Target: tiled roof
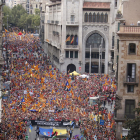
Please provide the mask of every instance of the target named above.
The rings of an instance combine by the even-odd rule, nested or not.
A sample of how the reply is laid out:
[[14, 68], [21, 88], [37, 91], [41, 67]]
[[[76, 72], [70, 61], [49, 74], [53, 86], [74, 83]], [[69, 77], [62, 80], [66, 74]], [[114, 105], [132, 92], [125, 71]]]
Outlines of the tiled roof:
[[110, 2], [84, 2], [83, 7], [84, 8], [88, 8], [101, 9], [110, 9]]

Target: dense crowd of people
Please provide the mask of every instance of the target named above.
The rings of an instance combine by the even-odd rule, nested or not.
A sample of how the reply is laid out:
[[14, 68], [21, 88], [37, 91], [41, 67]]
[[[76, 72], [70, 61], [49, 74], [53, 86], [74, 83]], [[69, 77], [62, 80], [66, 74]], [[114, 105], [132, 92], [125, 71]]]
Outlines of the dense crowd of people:
[[[2, 103], [2, 121], [0, 125], [1, 130], [6, 133], [0, 133], [0, 139], [2, 140], [6, 139], [8, 140], [25, 139], [26, 134], [28, 130], [26, 130], [26, 120], [35, 120], [39, 119], [49, 121], [59, 121], [63, 120], [68, 121], [73, 121], [80, 126], [81, 133], [85, 138], [89, 140], [93, 140], [97, 138], [99, 140], [115, 140], [115, 123], [113, 119], [113, 112], [108, 111], [106, 104], [112, 106], [112, 110], [114, 109], [113, 103], [115, 99], [116, 90], [115, 79], [112, 78], [105, 74], [100, 77], [96, 74], [90, 75], [88, 79], [77, 78], [73, 81], [71, 81], [71, 77], [68, 74], [60, 72], [56, 67], [49, 63], [48, 57], [44, 52], [41, 46], [39, 38], [33, 36], [29, 34], [27, 34], [20, 40], [16, 33], [13, 32], [8, 34], [8, 39], [5, 38], [3, 48], [9, 51], [8, 68], [6, 62], [3, 68], [2, 74], [3, 76], [3, 82], [5, 83], [10, 80], [10, 87], [8, 90], [5, 86], [3, 92], [8, 93], [5, 91], [9, 91], [8, 99], [3, 98]], [[96, 105], [90, 105], [89, 101], [89, 97], [93, 97], [95, 96], [104, 96], [103, 107]], [[104, 124], [100, 125], [98, 122], [99, 118], [97, 118], [98, 114], [100, 115], [100, 119], [104, 120]], [[3, 52], [4, 58], [7, 58], [7, 54]]]

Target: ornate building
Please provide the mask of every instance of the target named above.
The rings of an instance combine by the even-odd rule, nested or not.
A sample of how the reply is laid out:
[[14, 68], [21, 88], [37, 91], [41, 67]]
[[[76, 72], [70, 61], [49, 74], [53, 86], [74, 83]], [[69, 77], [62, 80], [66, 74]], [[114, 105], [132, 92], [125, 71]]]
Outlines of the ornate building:
[[[44, 39], [45, 43], [45, 50], [48, 54], [53, 64], [57, 66], [60, 70], [66, 73], [70, 70], [71, 71], [83, 72], [98, 73], [102, 70], [102, 73], [113, 74], [114, 66], [114, 42], [113, 38], [115, 30], [114, 28], [115, 24], [114, 23], [116, 18], [115, 15], [117, 10], [115, 7], [117, 3], [113, 0], [104, 0], [104, 2], [101, 0], [51, 0], [46, 3], [45, 24], [45, 35]], [[91, 46], [91, 51], [89, 50]], [[90, 58], [91, 55], [91, 60]]]
[[117, 39], [119, 39], [117, 49], [114, 51], [118, 51], [114, 54], [118, 54], [118, 66], [117, 76], [118, 82], [117, 97], [115, 115], [116, 113], [115, 118], [117, 126], [116, 132], [117, 134], [117, 139], [119, 140], [121, 139], [121, 135], [124, 136], [128, 134], [128, 130], [123, 128], [123, 124], [125, 120], [125, 116], [126, 117], [130, 119], [134, 119], [136, 115], [134, 111], [134, 109], [138, 107], [138, 103], [140, 102], [140, 54], [140, 28], [139, 24], [140, 16], [140, 8], [139, 10], [140, 1], [138, 0], [128, 0], [121, 3], [121, 5], [118, 14], [119, 19], [118, 29], [119, 31], [117, 32], [118, 36]]

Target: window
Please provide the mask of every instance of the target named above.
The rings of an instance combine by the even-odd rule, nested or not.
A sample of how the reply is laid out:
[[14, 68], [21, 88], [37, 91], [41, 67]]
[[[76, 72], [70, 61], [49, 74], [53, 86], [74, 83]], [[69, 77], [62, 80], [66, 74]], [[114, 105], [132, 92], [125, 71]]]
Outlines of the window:
[[[102, 42], [101, 43], [102, 37], [100, 34], [96, 33], [95, 33], [91, 35], [90, 35], [87, 40], [86, 43], [86, 48], [90, 48], [90, 44], [92, 48], [99, 48], [99, 46], [100, 46]], [[103, 41], [102, 48], [105, 48], [105, 42], [103, 38]]]
[[120, 29], [120, 23], [118, 23], [118, 32]]
[[96, 14], [94, 12], [93, 17], [93, 22], [96, 22]]
[[78, 51], [75, 51], [75, 58], [78, 58]]
[[129, 46], [129, 52], [127, 53], [131, 54], [135, 54], [136, 52], [136, 44], [134, 43], [130, 43]]
[[101, 16], [101, 20], [99, 21], [104, 22], [104, 14], [102, 12]]
[[37, 5], [36, 3], [36, 7], [37, 9]]
[[127, 82], [135, 82], [136, 78], [135, 80], [136, 74], [136, 64], [132, 63], [134, 64], [129, 64], [131, 63], [127, 64]]
[[100, 14], [98, 12], [97, 17], [97, 22], [100, 22]]
[[101, 20], [99, 21], [104, 22], [104, 14], [102, 12], [101, 16]]
[[66, 58], [69, 58], [69, 51], [66, 51]]
[[126, 117], [130, 119], [134, 119], [135, 117], [135, 111], [134, 113], [135, 105], [135, 100], [125, 100], [125, 113]]
[[75, 20], [75, 16], [73, 15], [71, 15], [71, 21], [74, 22]]
[[117, 0], [115, 0], [115, 7], [117, 7]]
[[99, 59], [99, 52], [92, 52], [91, 54], [91, 58]]
[[119, 53], [119, 39], [117, 39], [117, 47]]
[[112, 36], [112, 48], [114, 48], [114, 36]]
[[85, 13], [85, 22], [88, 22], [88, 13]]
[[115, 51], [111, 52], [111, 59], [114, 59], [114, 52]]
[[92, 14], [90, 12], [89, 17], [89, 22], [92, 22]]
[[70, 58], [73, 58], [73, 51], [70, 51]]
[[105, 59], [105, 52], [102, 52], [102, 59]]
[[134, 85], [127, 85], [127, 92], [134, 92]]
[[106, 13], [105, 15], [104, 22], [107, 23], [108, 21], [108, 14]]
[[86, 52], [85, 54], [85, 58], [90, 58], [90, 52]]

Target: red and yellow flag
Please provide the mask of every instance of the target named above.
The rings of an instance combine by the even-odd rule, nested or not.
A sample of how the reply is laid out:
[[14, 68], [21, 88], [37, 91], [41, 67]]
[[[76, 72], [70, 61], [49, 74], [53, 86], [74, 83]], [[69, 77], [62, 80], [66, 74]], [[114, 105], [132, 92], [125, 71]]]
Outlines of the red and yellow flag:
[[71, 45], [74, 41], [74, 35], [71, 41]]
[[70, 41], [70, 35], [66, 40], [67, 41], [65, 42]]

